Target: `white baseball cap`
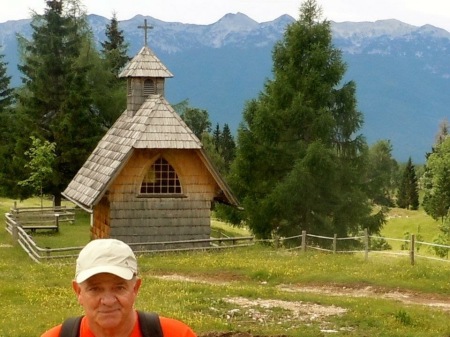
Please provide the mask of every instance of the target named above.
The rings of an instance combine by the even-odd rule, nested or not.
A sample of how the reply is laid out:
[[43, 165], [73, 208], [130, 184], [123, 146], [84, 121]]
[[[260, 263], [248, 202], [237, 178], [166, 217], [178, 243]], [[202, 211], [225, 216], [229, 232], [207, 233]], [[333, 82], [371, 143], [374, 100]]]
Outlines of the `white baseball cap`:
[[93, 276], [100, 273], [108, 273], [113, 274], [127, 280], [131, 280], [137, 273], [137, 263], [136, 258], [131, 248], [125, 243], [116, 239], [96, 239], [87, 244], [80, 252], [76, 264], [75, 282], [81, 283]]

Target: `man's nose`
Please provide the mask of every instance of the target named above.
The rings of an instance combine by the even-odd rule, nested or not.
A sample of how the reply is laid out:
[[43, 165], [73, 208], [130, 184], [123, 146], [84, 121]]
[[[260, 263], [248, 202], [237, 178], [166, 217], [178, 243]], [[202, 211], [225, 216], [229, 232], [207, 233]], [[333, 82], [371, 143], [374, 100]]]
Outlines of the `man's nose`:
[[102, 304], [109, 305], [113, 304], [117, 301], [117, 297], [113, 293], [109, 292], [104, 292], [106, 293], [102, 294], [101, 300]]

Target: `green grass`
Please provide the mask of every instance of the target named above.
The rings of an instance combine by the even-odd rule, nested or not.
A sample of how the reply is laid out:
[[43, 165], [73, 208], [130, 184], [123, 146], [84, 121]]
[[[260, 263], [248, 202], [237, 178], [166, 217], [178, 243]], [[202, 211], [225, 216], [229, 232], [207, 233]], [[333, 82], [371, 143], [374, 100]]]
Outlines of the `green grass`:
[[226, 224], [222, 222], [212, 219], [211, 222], [212, 234], [222, 233], [223, 234], [229, 237], [238, 236], [250, 236], [251, 234], [248, 229], [244, 228], [233, 227]]
[[89, 220], [89, 215], [84, 211], [77, 209], [74, 223], [60, 222], [59, 227], [59, 232], [48, 231], [40, 230], [33, 234], [32, 235], [37, 245], [42, 248], [45, 247], [57, 248], [70, 247], [76, 247], [83, 246], [90, 241]]
[[[156, 311], [163, 315], [181, 319], [193, 327], [199, 335], [212, 331], [250, 331], [255, 335], [265, 336], [284, 335], [291, 337], [317, 336], [388, 337], [450, 337], [450, 312], [437, 308], [405, 303], [384, 297], [351, 297], [295, 291], [284, 291], [281, 287], [332, 286], [336, 289], [363, 289], [369, 287], [381, 292], [394, 291], [409, 292], [436, 299], [450, 299], [450, 263], [426, 260], [418, 260], [415, 266], [411, 266], [405, 257], [388, 257], [371, 254], [367, 262], [361, 254], [349, 255], [291, 251], [258, 246], [218, 251], [152, 254], [138, 257], [143, 284], [137, 303], [139, 309]], [[26, 337], [37, 336], [52, 325], [60, 323], [65, 317], [80, 314], [80, 310], [70, 286], [74, 271], [73, 260], [61, 262], [55, 261], [38, 265], [31, 261], [20, 246], [12, 246], [10, 234], [3, 230], [0, 234], [0, 337]], [[289, 310], [278, 307], [255, 306], [246, 308], [226, 301], [233, 298], [243, 298], [256, 301], [271, 300], [342, 308], [347, 311], [341, 315], [325, 317], [315, 320], [302, 320]], [[88, 228], [78, 224], [73, 225], [65, 224], [60, 235], [36, 235], [35, 240], [47, 240], [53, 247], [70, 236], [69, 241], [86, 241], [85, 234], [77, 235]], [[412, 217], [399, 219], [414, 219], [410, 227], [400, 228], [399, 224], [389, 222], [384, 230], [387, 237], [396, 231], [413, 231], [420, 216]], [[0, 199], [0, 211], [6, 211], [10, 206], [10, 201]], [[170, 275], [182, 276], [183, 278], [161, 278]], [[338, 331], [330, 334], [323, 333], [324, 329]], [[255, 312], [265, 319], [254, 319]], [[240, 310], [230, 318], [234, 309]], [[233, 232], [234, 228], [223, 228]], [[226, 225], [214, 224], [221, 227]]]
[[[416, 211], [395, 208], [390, 210], [388, 222], [384, 227], [381, 233], [384, 237], [398, 239], [404, 239], [409, 237], [406, 233], [413, 234], [421, 239], [420, 241], [431, 243], [438, 235], [440, 233], [439, 228], [440, 222], [436, 221], [429, 216], [422, 210]], [[402, 243], [397, 241], [389, 242], [394, 250], [399, 250]]]

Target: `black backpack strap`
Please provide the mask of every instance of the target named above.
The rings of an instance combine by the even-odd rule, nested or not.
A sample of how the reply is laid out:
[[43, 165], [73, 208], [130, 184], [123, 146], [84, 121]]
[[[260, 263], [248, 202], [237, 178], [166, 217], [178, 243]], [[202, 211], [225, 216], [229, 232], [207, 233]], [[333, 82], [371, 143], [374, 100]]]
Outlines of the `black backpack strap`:
[[83, 317], [84, 316], [79, 316], [77, 317], [71, 317], [65, 320], [62, 324], [61, 331], [59, 337], [77, 337], [79, 336], [81, 321]]
[[158, 314], [157, 314], [153, 312], [146, 312], [138, 311], [138, 314], [141, 331], [143, 337], [163, 337], [163, 334]]

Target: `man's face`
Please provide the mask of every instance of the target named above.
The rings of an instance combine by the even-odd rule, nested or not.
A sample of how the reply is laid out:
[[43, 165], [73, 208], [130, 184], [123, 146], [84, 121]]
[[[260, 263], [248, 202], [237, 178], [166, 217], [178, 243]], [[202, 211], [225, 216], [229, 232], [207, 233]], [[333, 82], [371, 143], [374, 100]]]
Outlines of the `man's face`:
[[104, 330], [115, 329], [121, 329], [130, 324], [134, 324], [134, 303], [141, 283], [141, 279], [125, 280], [115, 275], [107, 273], [102, 273], [93, 276], [80, 284], [73, 282], [73, 287], [77, 296], [79, 304], [83, 307], [91, 328], [99, 328]]

